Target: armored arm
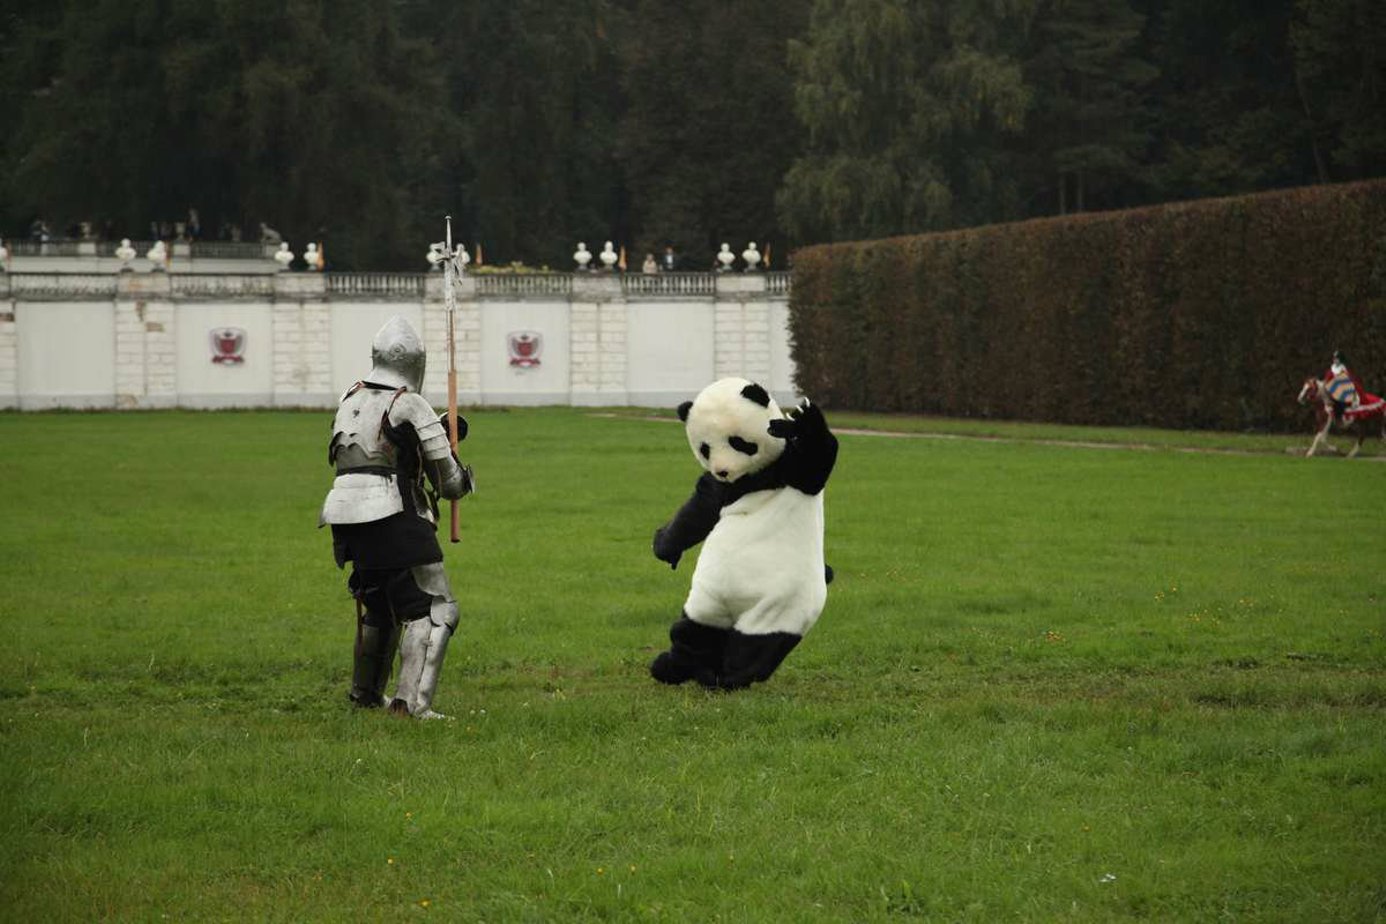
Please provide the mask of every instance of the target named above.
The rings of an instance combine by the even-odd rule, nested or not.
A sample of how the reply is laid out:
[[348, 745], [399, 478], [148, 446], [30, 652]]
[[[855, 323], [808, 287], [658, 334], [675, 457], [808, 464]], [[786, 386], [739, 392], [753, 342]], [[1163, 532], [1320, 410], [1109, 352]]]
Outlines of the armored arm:
[[[461, 466], [452, 452], [447, 429], [434, 411], [422, 397], [407, 391], [396, 400], [389, 414], [392, 427], [407, 423], [412, 425], [419, 439], [422, 467], [433, 489], [440, 497], [452, 499], [471, 493], [474, 487], [470, 467]], [[459, 440], [465, 431], [459, 422]]]
[[815, 495], [823, 490], [835, 464], [839, 444], [829, 429], [821, 410], [805, 399], [785, 418], [771, 421], [768, 427], [770, 435], [785, 439], [787, 446], [781, 462], [787, 485], [809, 495]]
[[717, 524], [721, 510], [720, 485], [711, 475], [705, 474], [696, 483], [693, 495], [682, 506], [670, 521], [655, 531], [653, 542], [653, 550], [656, 557], [676, 568], [683, 552], [703, 541]]

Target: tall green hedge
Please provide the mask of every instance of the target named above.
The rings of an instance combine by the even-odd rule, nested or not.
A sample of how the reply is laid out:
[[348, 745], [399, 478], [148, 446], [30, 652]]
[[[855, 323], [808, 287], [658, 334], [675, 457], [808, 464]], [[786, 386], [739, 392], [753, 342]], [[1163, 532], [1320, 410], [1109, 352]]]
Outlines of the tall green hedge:
[[1303, 429], [1307, 413], [1293, 400], [1303, 378], [1324, 371], [1335, 348], [1341, 348], [1368, 389], [1386, 394], [1386, 181], [1370, 181], [984, 227], [946, 233], [804, 248], [795, 254], [790, 323], [799, 390], [835, 408], [1109, 425], [1134, 424], [1179, 428]]

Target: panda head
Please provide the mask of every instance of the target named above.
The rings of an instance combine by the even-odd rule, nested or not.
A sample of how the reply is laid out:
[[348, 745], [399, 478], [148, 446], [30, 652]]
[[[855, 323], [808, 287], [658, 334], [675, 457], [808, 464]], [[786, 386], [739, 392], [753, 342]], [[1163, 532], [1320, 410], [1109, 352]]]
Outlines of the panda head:
[[685, 423], [689, 443], [700, 465], [719, 481], [730, 483], [768, 467], [780, 457], [785, 447], [784, 440], [770, 435], [767, 429], [770, 422], [783, 416], [779, 407], [762, 386], [741, 378], [725, 378], [711, 384], [701, 391], [695, 400], [683, 403], [678, 409], [679, 418]]

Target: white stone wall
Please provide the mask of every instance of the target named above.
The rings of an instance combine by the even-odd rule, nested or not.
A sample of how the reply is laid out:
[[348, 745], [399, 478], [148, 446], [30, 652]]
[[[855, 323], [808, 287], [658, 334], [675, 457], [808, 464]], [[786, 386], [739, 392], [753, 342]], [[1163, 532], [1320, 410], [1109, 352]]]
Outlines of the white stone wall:
[[[115, 327], [114, 301], [54, 299], [41, 302], [15, 299], [16, 370], [18, 406], [26, 411], [56, 408], [108, 408], [116, 406], [116, 373], [118, 340]], [[123, 356], [130, 361], [136, 360], [128, 346]]]
[[277, 406], [298, 406], [317, 407], [334, 401], [332, 375], [332, 311], [325, 297], [324, 278], [316, 274], [285, 274], [275, 278], [275, 299], [271, 307], [273, 346], [273, 403]]
[[[419, 329], [429, 353], [424, 395], [439, 408], [447, 401], [447, 321], [440, 274], [334, 278], [313, 273], [205, 275], [183, 281], [171, 274], [127, 272], [116, 274], [0, 274], [0, 407], [332, 407], [345, 389], [369, 371], [372, 334], [391, 316], [400, 315]], [[760, 381], [784, 402], [794, 397], [783, 279], [773, 293], [764, 276], [681, 274], [633, 279], [597, 273], [541, 278], [466, 277], [458, 281], [453, 321], [459, 404], [675, 405], [718, 376], [737, 375]], [[217, 362], [211, 333], [229, 326], [245, 332], [240, 362]], [[543, 342], [533, 361], [517, 361], [510, 348], [517, 335], [536, 336]]]
[[625, 303], [618, 277], [593, 275], [573, 279], [573, 298], [570, 309], [570, 391], [572, 404], [585, 406], [622, 405], [627, 404], [627, 363], [628, 328]]
[[175, 316], [172, 301], [118, 301], [115, 306], [116, 364], [115, 406], [119, 408], [170, 407], [177, 403]]
[[14, 302], [7, 300], [0, 300], [0, 409], [7, 409], [19, 406], [17, 343]]
[[177, 354], [175, 309], [167, 276], [163, 274], [135, 275], [127, 272], [118, 277], [114, 308], [115, 328], [115, 386], [114, 403], [117, 408], [170, 407], [177, 403]]

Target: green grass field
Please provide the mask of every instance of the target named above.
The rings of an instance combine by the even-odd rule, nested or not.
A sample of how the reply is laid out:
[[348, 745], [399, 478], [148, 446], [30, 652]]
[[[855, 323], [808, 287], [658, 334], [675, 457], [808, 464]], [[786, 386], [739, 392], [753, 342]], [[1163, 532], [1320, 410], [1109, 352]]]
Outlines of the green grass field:
[[[0, 414], [0, 749], [0, 921], [662, 920], [666, 921], [1073, 920], [1373, 921], [1386, 917], [1386, 473], [1379, 461], [1294, 458], [1263, 438], [1102, 432], [1103, 442], [1248, 450], [1243, 454], [1095, 449], [1042, 443], [1085, 436], [1075, 429], [1017, 428], [1002, 442], [847, 435], [828, 495], [827, 557], [837, 573], [822, 620], [768, 684], [732, 696], [656, 686], [645, 673], [685, 595], [692, 561], [671, 572], [649, 554], [650, 533], [684, 500], [699, 472], [677, 426], [632, 414], [543, 409], [475, 412], [463, 457], [475, 463], [482, 490], [463, 504], [464, 540], [446, 553], [463, 614], [435, 705], [455, 721], [423, 724], [350, 709], [345, 699], [355, 614], [315, 514], [327, 484], [328, 413]], [[932, 430], [928, 423], [828, 415], [838, 425]]]

